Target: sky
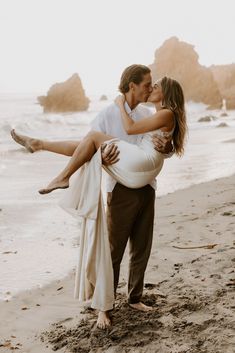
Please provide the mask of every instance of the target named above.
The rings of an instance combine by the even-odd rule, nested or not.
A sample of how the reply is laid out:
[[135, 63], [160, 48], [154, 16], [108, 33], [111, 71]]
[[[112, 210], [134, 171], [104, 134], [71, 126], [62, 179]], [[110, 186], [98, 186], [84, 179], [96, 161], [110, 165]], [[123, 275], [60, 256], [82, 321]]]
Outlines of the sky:
[[214, 64], [229, 64], [235, 61], [235, 47], [234, 43], [235, 27], [234, 15], [235, 11], [235, 0], [101, 0], [0, 0], [0, 92], [39, 92], [45, 94], [53, 83], [67, 80], [73, 73], [78, 73], [81, 78], [87, 96], [94, 94], [98, 95], [116, 93], [120, 75], [125, 67], [134, 63], [149, 65], [153, 62], [155, 50], [162, 45], [165, 40], [173, 36], [194, 45], [199, 57], [200, 64], [207, 66]]

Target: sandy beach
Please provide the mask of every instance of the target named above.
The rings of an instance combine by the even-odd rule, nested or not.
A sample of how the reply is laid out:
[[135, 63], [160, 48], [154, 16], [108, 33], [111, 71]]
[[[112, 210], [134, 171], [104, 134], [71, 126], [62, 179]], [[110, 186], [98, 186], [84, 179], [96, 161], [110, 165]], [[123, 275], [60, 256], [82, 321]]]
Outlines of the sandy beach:
[[63, 352], [109, 352], [204, 353], [233, 353], [235, 349], [235, 291], [235, 179], [235, 175], [197, 185], [156, 198], [156, 214], [154, 239], [151, 256], [145, 278], [145, 289], [143, 301], [154, 306], [154, 311], [144, 314], [130, 308], [126, 303], [126, 278], [128, 262], [126, 254], [122, 266], [117, 301], [112, 315], [113, 325], [111, 329], [103, 331], [96, 328], [96, 313], [73, 298], [74, 282], [74, 270], [66, 277], [39, 289], [27, 290], [0, 303], [1, 322], [0, 335], [0, 352], [8, 352], [14, 350], [25, 353], [52, 352], [56, 350]]
[[[16, 351], [20, 353], [182, 353], [235, 353], [235, 56], [233, 44], [235, 1], [146, 1], [47, 1], [0, 1], [1, 62], [0, 67], [0, 353]], [[98, 146], [97, 138], [88, 139], [87, 135], [92, 129], [108, 134], [103, 139], [117, 138], [135, 145], [118, 144], [120, 163], [109, 170], [119, 183], [135, 187], [156, 181], [156, 199], [152, 190], [126, 190], [109, 182], [107, 171], [95, 162], [75, 172], [76, 167], [89, 159]], [[111, 309], [114, 303], [111, 259], [113, 263], [115, 289], [118, 281], [116, 274], [120, 272], [114, 308], [110, 312], [110, 319], [93, 308]], [[169, 133], [174, 153], [168, 154], [168, 145], [153, 136]], [[103, 211], [108, 209], [110, 236], [102, 248], [103, 237], [107, 232]], [[53, 186], [56, 176], [67, 176], [73, 172], [68, 184]], [[93, 169], [83, 184], [78, 175]], [[107, 158], [102, 154], [102, 164], [114, 161], [112, 152]], [[142, 303], [127, 304], [139, 300], [143, 290]], [[80, 302], [77, 298], [90, 298], [88, 302]], [[112, 249], [112, 260], [109, 255], [109, 242]], [[87, 286], [86, 274], [92, 284]], [[156, 154], [152, 146], [164, 155]], [[71, 202], [78, 207], [66, 207]], [[152, 210], [155, 201], [155, 218]], [[93, 286], [95, 294], [91, 299]]]

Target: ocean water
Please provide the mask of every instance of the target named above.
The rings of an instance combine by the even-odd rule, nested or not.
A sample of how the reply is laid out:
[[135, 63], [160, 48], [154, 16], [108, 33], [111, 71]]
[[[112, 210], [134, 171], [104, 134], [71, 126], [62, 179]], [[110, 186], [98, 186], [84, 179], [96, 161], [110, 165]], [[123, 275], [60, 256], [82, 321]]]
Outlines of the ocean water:
[[[41, 107], [37, 103], [35, 94], [0, 94], [0, 246], [0, 299], [10, 298], [20, 291], [42, 286], [55, 279], [61, 278], [76, 266], [79, 241], [79, 222], [66, 213], [57, 205], [62, 195], [62, 190], [43, 196], [38, 194], [37, 190], [48, 183], [61, 169], [67, 161], [68, 157], [43, 151], [31, 154], [11, 139], [10, 130], [14, 128], [21, 133], [50, 140], [80, 140], [89, 130], [89, 125], [99, 111], [106, 107], [113, 100], [101, 101], [95, 97], [91, 98], [91, 103], [88, 112], [57, 114], [44, 114]], [[203, 104], [187, 103], [187, 110], [189, 134], [184, 156], [180, 158], [174, 156], [166, 160], [163, 169], [157, 179], [157, 197], [192, 185], [222, 177], [232, 175], [235, 171], [235, 111], [228, 111], [228, 117], [221, 117], [221, 111], [207, 111]], [[212, 115], [216, 118], [210, 122], [198, 122], [199, 118], [206, 115]], [[227, 127], [217, 127], [222, 122], [226, 123]]]

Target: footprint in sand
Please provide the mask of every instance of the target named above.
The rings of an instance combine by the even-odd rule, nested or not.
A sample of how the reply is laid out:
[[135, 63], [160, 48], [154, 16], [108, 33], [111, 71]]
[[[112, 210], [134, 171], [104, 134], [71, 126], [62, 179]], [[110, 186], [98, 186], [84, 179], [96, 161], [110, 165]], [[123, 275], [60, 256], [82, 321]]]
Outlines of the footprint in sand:
[[221, 279], [222, 278], [221, 275], [217, 274], [212, 274], [211, 273], [210, 278]]
[[172, 240], [175, 241], [176, 241], [180, 239], [180, 237], [178, 235], [177, 237]]
[[225, 212], [224, 212], [220, 215], [225, 216], [235, 216], [232, 211], [227, 211]]

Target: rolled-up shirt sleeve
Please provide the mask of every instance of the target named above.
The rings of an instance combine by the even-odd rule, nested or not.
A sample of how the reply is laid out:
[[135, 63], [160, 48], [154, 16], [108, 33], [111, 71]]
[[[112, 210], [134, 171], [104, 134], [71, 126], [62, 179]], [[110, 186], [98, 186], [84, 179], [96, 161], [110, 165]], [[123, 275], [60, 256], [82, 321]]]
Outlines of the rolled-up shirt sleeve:
[[99, 131], [105, 133], [105, 134], [107, 133], [106, 128], [105, 120], [106, 116], [106, 112], [105, 111], [101, 111], [94, 119], [91, 123], [91, 129], [95, 131]]

